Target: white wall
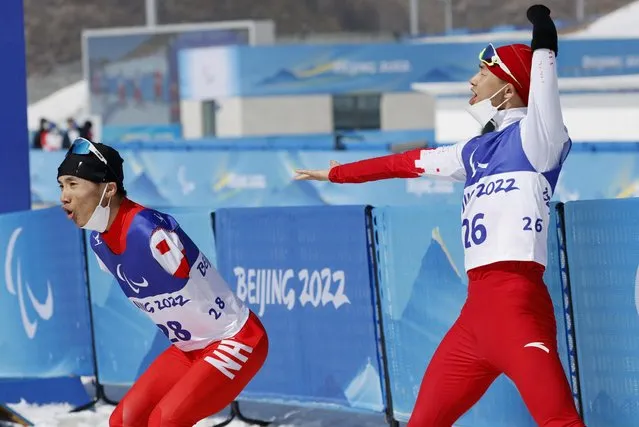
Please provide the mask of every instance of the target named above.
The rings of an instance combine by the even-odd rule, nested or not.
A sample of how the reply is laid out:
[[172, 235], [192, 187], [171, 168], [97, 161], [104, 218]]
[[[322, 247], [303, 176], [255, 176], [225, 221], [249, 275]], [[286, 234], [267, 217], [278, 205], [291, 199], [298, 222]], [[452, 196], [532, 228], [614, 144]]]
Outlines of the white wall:
[[[333, 108], [331, 95], [304, 95], [300, 96], [281, 96], [238, 98], [224, 98], [216, 100], [219, 105], [216, 117], [217, 137], [235, 137], [246, 136], [327, 133], [333, 133]], [[432, 128], [435, 124], [435, 101], [431, 96], [421, 93], [412, 92], [408, 93], [395, 93], [382, 95], [381, 106], [381, 130], [411, 130]], [[181, 117], [184, 138], [201, 138], [204, 121], [202, 103], [198, 101], [181, 101]]]
[[198, 101], [194, 101], [182, 100], [180, 103], [180, 118], [182, 126], [182, 131], [183, 137], [189, 139], [202, 137], [203, 129], [202, 104]]
[[381, 106], [381, 126], [382, 130], [406, 130], [429, 129], [435, 126], [435, 109], [436, 103], [434, 98], [426, 94], [414, 92], [408, 93], [390, 93], [382, 95]]
[[[244, 98], [225, 98], [216, 100], [219, 106], [216, 115], [216, 123], [217, 137], [231, 137], [269, 135], [279, 135], [309, 133], [329, 133], [333, 131], [332, 108], [331, 96], [326, 95]], [[181, 120], [183, 128], [183, 134], [185, 138], [201, 138], [203, 134], [203, 127], [204, 121], [202, 103], [198, 101], [181, 101]]]
[[231, 98], [217, 99], [219, 107], [216, 114], [216, 129], [217, 137], [238, 137], [243, 135], [243, 104], [244, 100], [240, 98], [235, 97]]
[[[328, 133], [333, 131], [332, 108], [331, 96], [327, 95], [306, 95], [302, 96], [289, 96], [246, 98], [242, 100], [241, 115], [242, 131], [243, 135], [278, 135], [306, 133]], [[218, 136], [225, 136], [219, 132]]]
[[[639, 141], [639, 94], [632, 93], [626, 94], [561, 94], [562, 110], [565, 124], [573, 141], [581, 142], [594, 141]], [[479, 125], [464, 109], [468, 102], [467, 98], [446, 98], [437, 100], [436, 121], [436, 141], [442, 143], [449, 143], [461, 141], [477, 135], [481, 130]]]

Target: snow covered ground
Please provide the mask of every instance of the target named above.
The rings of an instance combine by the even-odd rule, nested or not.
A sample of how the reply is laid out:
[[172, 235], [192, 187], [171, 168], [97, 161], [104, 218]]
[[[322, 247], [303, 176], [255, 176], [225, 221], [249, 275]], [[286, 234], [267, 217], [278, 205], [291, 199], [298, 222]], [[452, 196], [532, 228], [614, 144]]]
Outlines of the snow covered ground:
[[[389, 426], [382, 414], [375, 414], [371, 415], [352, 412], [333, 411], [322, 409], [249, 402], [241, 402], [240, 408], [244, 416], [272, 422], [269, 426], [276, 427], [384, 427]], [[108, 418], [115, 407], [105, 404], [97, 404], [94, 410], [88, 410], [78, 413], [69, 413], [73, 406], [66, 404], [35, 405], [23, 401], [19, 403], [6, 405], [39, 427], [108, 427]], [[199, 422], [195, 427], [212, 427], [226, 420], [229, 411], [226, 409], [220, 413]], [[228, 427], [245, 427], [251, 425], [235, 419], [230, 423]]]
[[586, 38], [601, 37], [612, 38], [635, 37], [639, 36], [639, 26], [637, 26], [637, 19], [639, 15], [639, 1], [635, 1], [624, 6], [594, 21], [582, 30], [569, 35], [572, 38]]
[[[108, 427], [108, 423], [109, 417], [114, 407], [110, 405], [103, 405], [97, 406], [95, 410], [87, 410], [80, 413], [68, 413], [74, 407], [66, 404], [36, 405], [29, 404], [24, 401], [20, 403], [7, 405], [38, 427]], [[213, 426], [223, 421], [225, 417], [213, 417], [198, 423], [195, 427]], [[243, 427], [249, 425], [239, 421], [233, 421], [227, 426], [232, 427]]]

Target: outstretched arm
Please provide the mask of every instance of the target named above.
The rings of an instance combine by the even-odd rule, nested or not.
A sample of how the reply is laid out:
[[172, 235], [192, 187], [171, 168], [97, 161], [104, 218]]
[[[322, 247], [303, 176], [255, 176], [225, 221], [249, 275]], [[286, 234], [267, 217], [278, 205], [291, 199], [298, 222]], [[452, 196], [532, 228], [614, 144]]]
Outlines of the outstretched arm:
[[560, 102], [556, 61], [558, 50], [558, 40], [556, 28], [550, 16], [550, 11], [546, 6], [536, 5], [529, 8], [527, 14], [528, 18], [533, 25], [533, 36], [531, 46], [533, 52], [528, 109], [527, 116], [521, 121], [521, 133], [523, 148], [532, 165], [540, 172], [544, 172], [557, 166], [560, 161], [569, 137], [564, 125]]
[[453, 145], [440, 147], [435, 149], [416, 149], [400, 153], [377, 157], [340, 165], [335, 162], [331, 162], [331, 168], [324, 170], [296, 170], [297, 175], [294, 179], [301, 180], [326, 180], [336, 183], [360, 183], [395, 178], [415, 178], [421, 176], [426, 176], [458, 181], [463, 181], [465, 177], [465, 171], [461, 157], [461, 150], [465, 142]]

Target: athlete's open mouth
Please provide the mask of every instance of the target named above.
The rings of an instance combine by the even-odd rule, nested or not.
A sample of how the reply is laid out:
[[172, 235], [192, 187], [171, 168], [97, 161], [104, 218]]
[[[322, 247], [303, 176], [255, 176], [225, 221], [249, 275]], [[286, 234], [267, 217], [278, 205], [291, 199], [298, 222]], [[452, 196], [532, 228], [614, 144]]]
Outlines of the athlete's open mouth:
[[477, 95], [471, 88], [472, 95], [469, 101], [469, 104], [472, 105], [475, 103], [477, 96]]
[[68, 219], [73, 219], [73, 212], [71, 210], [64, 207], [62, 208], [67, 216]]

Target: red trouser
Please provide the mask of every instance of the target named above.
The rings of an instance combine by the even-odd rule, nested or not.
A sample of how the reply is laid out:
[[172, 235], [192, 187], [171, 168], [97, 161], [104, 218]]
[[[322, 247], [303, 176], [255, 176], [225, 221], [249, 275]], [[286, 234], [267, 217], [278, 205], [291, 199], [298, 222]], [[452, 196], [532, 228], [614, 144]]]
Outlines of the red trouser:
[[556, 325], [552, 302], [542, 277], [544, 269], [541, 265], [530, 262], [504, 262], [469, 270], [468, 297], [457, 320], [439, 345], [425, 373], [408, 427], [449, 427], [479, 400], [499, 374], [504, 373], [513, 381], [537, 424], [546, 427], [583, 427], [572, 398], [571, 390], [557, 352]]
[[265, 361], [268, 350], [267, 334], [259, 320], [252, 312], [244, 327], [234, 336], [224, 340], [215, 342], [203, 349], [189, 352], [183, 352], [173, 345], [163, 352], [138, 379], [116, 407], [109, 420], [109, 427], [157, 427], [192, 426], [201, 420], [222, 410], [234, 400], [259, 370]]

